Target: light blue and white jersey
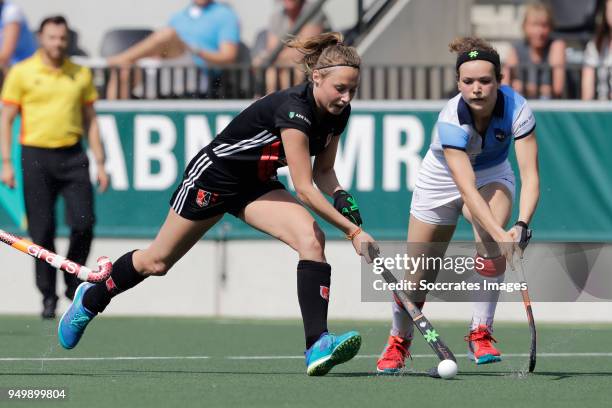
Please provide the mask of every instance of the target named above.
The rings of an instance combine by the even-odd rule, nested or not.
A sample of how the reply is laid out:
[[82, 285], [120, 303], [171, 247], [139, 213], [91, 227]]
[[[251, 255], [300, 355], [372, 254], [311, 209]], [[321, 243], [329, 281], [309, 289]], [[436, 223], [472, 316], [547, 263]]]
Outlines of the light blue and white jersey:
[[491, 120], [484, 137], [475, 130], [469, 107], [460, 94], [451, 99], [440, 112], [430, 147], [420, 167], [411, 204], [411, 211], [421, 211], [435, 209], [462, 197], [451, 174], [443, 152], [446, 147], [462, 150], [468, 154], [474, 170], [477, 189], [494, 181], [505, 185], [514, 197], [515, 178], [513, 170], [507, 158], [512, 139], [516, 140], [531, 134], [535, 128], [534, 115], [523, 97], [507, 86], [501, 86], [498, 92], [496, 103]]
[[490, 123], [484, 135], [479, 134], [475, 127], [468, 105], [459, 94], [451, 99], [439, 114], [431, 144], [430, 149], [438, 159], [444, 160], [442, 152], [444, 148], [451, 148], [465, 151], [468, 155], [475, 171], [489, 168], [504, 162], [507, 158], [512, 139], [517, 140], [532, 133], [536, 125], [534, 116], [525, 99], [508, 86], [504, 85], [498, 90], [497, 100]]

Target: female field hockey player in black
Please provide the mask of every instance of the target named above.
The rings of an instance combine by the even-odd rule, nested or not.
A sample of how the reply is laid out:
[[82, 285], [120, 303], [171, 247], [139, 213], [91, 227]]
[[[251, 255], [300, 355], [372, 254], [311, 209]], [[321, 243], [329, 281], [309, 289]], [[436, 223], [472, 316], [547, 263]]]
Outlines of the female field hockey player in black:
[[[309, 79], [306, 83], [268, 95], [252, 104], [237, 116], [213, 141], [192, 159], [179, 186], [171, 198], [168, 216], [156, 238], [147, 249], [127, 252], [114, 263], [111, 277], [105, 282], [96, 284], [84, 283], [79, 286], [73, 302], [60, 321], [58, 331], [60, 344], [68, 350], [76, 346], [89, 322], [108, 305], [113, 297], [133, 287], [150, 275], [163, 275], [227, 212], [289, 245], [298, 253], [297, 277], [298, 295], [305, 330], [307, 374], [324, 376], [334, 365], [349, 361], [358, 351], [362, 338], [355, 331], [336, 336], [327, 332], [327, 316], [331, 267], [326, 261], [324, 250], [324, 234], [308, 211], [284, 187], [276, 178], [277, 168], [287, 165], [299, 200], [328, 222], [343, 232], [352, 243], [357, 254], [362, 255], [361, 248], [375, 240], [360, 228], [361, 218], [353, 197], [341, 188], [333, 168], [340, 135], [345, 128], [351, 111], [350, 103], [358, 86], [360, 70], [360, 58], [355, 49], [343, 44], [340, 33], [324, 33], [304, 41], [291, 40], [286, 45], [303, 52], [302, 65]], [[333, 207], [325, 198], [323, 193], [334, 198]]]

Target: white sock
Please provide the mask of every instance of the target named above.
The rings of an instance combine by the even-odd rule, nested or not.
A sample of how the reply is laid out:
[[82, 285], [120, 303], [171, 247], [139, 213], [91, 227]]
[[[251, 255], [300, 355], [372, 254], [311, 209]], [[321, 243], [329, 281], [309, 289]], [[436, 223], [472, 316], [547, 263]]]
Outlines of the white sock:
[[393, 302], [392, 305], [392, 327], [389, 333], [393, 336], [398, 336], [403, 338], [408, 339], [412, 338], [414, 327], [413, 321], [412, 320], [404, 309], [400, 307], [397, 303]]
[[[480, 325], [486, 325], [492, 333], [492, 327], [497, 304], [499, 297], [499, 290], [489, 290], [487, 291], [482, 291], [476, 292], [477, 300], [473, 304], [473, 311], [472, 320], [470, 326], [470, 330], [474, 330]], [[484, 277], [476, 274], [477, 278], [471, 280], [480, 282], [481, 289], [482, 288], [485, 280], [490, 283], [495, 282], [500, 283], [504, 281], [505, 275], [503, 274], [497, 277]]]

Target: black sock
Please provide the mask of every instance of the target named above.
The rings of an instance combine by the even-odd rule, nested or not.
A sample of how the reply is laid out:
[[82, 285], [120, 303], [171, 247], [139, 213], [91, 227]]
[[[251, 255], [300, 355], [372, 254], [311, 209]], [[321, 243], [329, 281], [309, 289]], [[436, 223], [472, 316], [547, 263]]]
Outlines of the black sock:
[[319, 262], [307, 260], [299, 260], [297, 271], [297, 280], [298, 298], [301, 310], [305, 332], [306, 344], [307, 350], [319, 338], [322, 333], [327, 331], [327, 318], [331, 269], [330, 265], [324, 262]]
[[90, 311], [94, 313], [98, 313], [103, 312], [113, 297], [135, 286], [144, 280], [146, 276], [138, 273], [135, 269], [132, 261], [132, 257], [135, 250], [134, 250], [123, 255], [114, 262], [111, 276], [104, 282], [97, 283], [86, 292], [83, 297], [83, 306]]

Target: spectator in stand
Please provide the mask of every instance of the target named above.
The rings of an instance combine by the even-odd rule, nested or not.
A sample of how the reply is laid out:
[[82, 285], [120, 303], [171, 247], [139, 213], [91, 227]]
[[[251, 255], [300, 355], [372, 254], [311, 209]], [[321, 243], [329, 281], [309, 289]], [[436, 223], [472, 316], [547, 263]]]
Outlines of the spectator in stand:
[[[271, 16], [268, 27], [266, 47], [265, 51], [254, 59], [253, 65], [260, 65], [274, 50], [280, 42], [288, 39], [289, 34], [301, 16], [310, 12], [315, 3], [307, 0], [282, 0], [282, 8], [277, 9]], [[303, 81], [304, 77], [303, 72], [296, 68], [277, 68], [296, 65], [296, 61], [300, 60], [302, 56], [297, 49], [285, 47], [274, 62], [275, 67], [266, 70], [266, 89], [267, 93], [286, 88]], [[302, 40], [331, 30], [326, 16], [321, 10], [297, 33], [296, 37]], [[291, 69], [294, 77], [291, 82]]]
[[[207, 68], [210, 65], [222, 65], [234, 63], [238, 55], [240, 36], [239, 21], [233, 10], [227, 5], [211, 0], [192, 0], [192, 4], [172, 16], [167, 27], [161, 29], [124, 51], [108, 59], [108, 65], [122, 67], [119, 73], [119, 77], [111, 75], [107, 91], [107, 99], [124, 99], [129, 97], [130, 91], [129, 87], [130, 67], [141, 59], [149, 57], [166, 60], [173, 60], [182, 65], [186, 60], [197, 65], [205, 74], [210, 74]], [[200, 83], [207, 84], [208, 79], [200, 78]], [[207, 89], [198, 88], [203, 94]], [[120, 87], [116, 86], [119, 79]]]
[[528, 98], [537, 98], [546, 99], [562, 97], [565, 83], [565, 50], [566, 46], [564, 40], [551, 40], [550, 35], [553, 28], [553, 17], [551, 9], [545, 5], [537, 2], [526, 5], [523, 25], [524, 39], [514, 43], [505, 61], [503, 84], [511, 85], [513, 89]]
[[594, 38], [587, 44], [584, 56], [584, 65], [582, 71], [582, 100], [588, 100], [596, 99], [603, 100], [608, 100], [612, 99], [612, 39], [611, 31], [612, 23], [612, 0], [606, 0], [600, 9], [596, 18], [597, 24]]
[[0, 0], [0, 68], [5, 71], [12, 65], [31, 56], [36, 51], [37, 47], [35, 36], [29, 29], [24, 15], [20, 7], [9, 1], [4, 1]]

